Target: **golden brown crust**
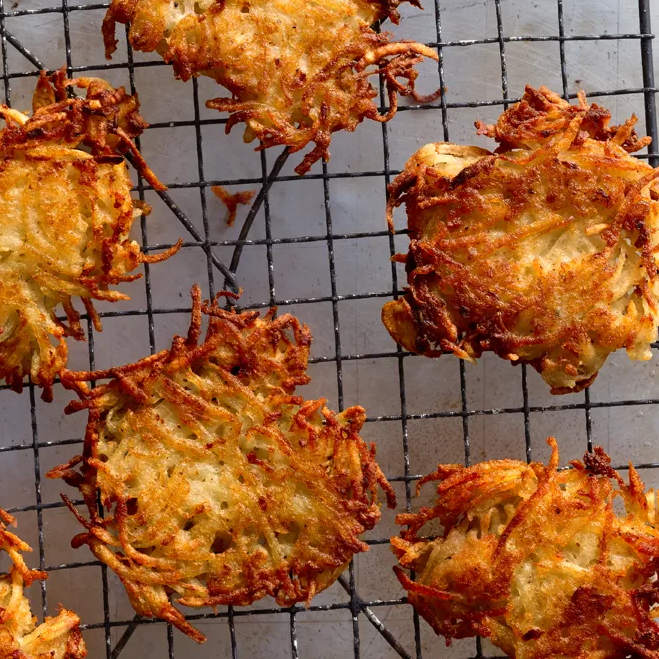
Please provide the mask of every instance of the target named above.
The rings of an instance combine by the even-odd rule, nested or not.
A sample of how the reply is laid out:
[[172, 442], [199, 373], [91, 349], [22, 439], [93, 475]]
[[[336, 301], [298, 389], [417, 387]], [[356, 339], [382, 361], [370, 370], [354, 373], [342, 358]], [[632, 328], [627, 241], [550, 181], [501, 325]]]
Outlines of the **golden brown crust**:
[[80, 620], [74, 613], [61, 607], [58, 616], [46, 618], [44, 623], [37, 625], [37, 618], [32, 616], [28, 599], [24, 594], [24, 587], [29, 587], [33, 581], [47, 579], [47, 573], [28, 569], [20, 553], [33, 551], [30, 547], [7, 529], [7, 524], [15, 524], [15, 519], [0, 508], [0, 552], [5, 551], [12, 562], [10, 573], [0, 576], [0, 659], [84, 659], [88, 654], [79, 628]]
[[[659, 655], [659, 626], [657, 622], [659, 547], [655, 492], [646, 488], [630, 463], [628, 486], [611, 466], [610, 458], [599, 447], [582, 462], [574, 461], [570, 470], [557, 471], [558, 449], [554, 438], [548, 438], [553, 450], [549, 465], [503, 460], [486, 462], [467, 468], [454, 465], [441, 466], [421, 482], [438, 481], [436, 504], [415, 514], [400, 514], [396, 521], [408, 528], [390, 541], [402, 567], [395, 568], [410, 602], [438, 634], [450, 639], [484, 635], [511, 657], [530, 659], [622, 659], [626, 657], [656, 659]], [[424, 526], [435, 519], [443, 526], [440, 538], [424, 538]], [[621, 498], [625, 512], [614, 510], [614, 500]], [[412, 581], [404, 570], [416, 570], [416, 579]]]
[[[52, 382], [67, 361], [66, 337], [85, 339], [72, 299], [79, 297], [99, 330], [101, 325], [91, 300], [127, 300], [127, 295], [109, 287], [141, 276], [128, 274], [142, 262], [159, 260], [176, 251], [148, 258], [129, 237], [130, 225], [149, 208], [133, 202], [130, 193], [132, 186], [122, 153], [128, 150], [139, 157], [132, 140], [147, 126], [138, 113], [139, 99], [98, 79], [86, 78], [67, 80], [64, 68], [49, 78], [42, 72], [34, 96], [32, 117], [0, 105], [0, 114], [7, 124], [0, 134], [0, 153], [3, 163], [0, 169], [0, 376], [19, 392], [24, 378], [30, 374], [34, 383], [44, 388], [44, 399], [50, 400]], [[135, 157], [142, 174], [158, 189], [164, 188], [140, 158]], [[86, 98], [68, 97], [67, 90], [74, 86], [86, 90]], [[56, 318], [60, 304], [69, 322], [66, 326]]]
[[657, 269], [659, 212], [657, 171], [627, 153], [647, 145], [649, 138], [638, 139], [634, 131], [635, 116], [619, 127], [609, 127], [610, 113], [581, 99], [573, 106], [545, 88], [527, 89], [522, 101], [503, 113], [494, 127], [479, 124], [479, 129], [501, 143], [496, 152], [444, 143], [429, 144], [416, 153], [390, 187], [389, 221], [395, 206], [406, 203], [411, 242], [408, 254], [395, 257], [406, 264], [409, 288], [404, 296], [384, 306], [382, 319], [393, 338], [409, 351], [435, 357], [446, 351], [471, 361], [489, 349], [514, 363], [527, 362], [536, 368], [557, 395], [587, 388], [610, 353], [624, 347], [632, 359], [650, 359], [650, 345], [656, 338], [659, 292]]
[[[124, 367], [93, 373], [64, 372], [63, 381], [78, 389], [81, 399], [70, 404], [67, 411], [90, 410], [83, 454], [48, 473], [80, 489], [87, 504], [89, 520], [74, 513], [87, 530], [74, 539], [74, 545], [87, 544], [96, 556], [118, 573], [138, 614], [164, 618], [201, 643], [204, 638], [172, 603], [172, 597], [185, 606], [246, 605], [269, 594], [283, 607], [312, 597], [333, 583], [354, 554], [369, 549], [358, 536], [379, 521], [378, 486], [385, 491], [390, 506], [396, 505], [393, 491], [374, 459], [375, 450], [358, 436], [366, 415], [361, 407], [352, 407], [337, 415], [326, 408], [322, 399], [307, 401], [295, 395], [295, 388], [310, 381], [306, 373], [311, 334], [294, 316], [224, 311], [217, 301], [202, 306], [199, 287], [193, 288], [193, 318], [187, 339], [175, 337], [171, 349]], [[202, 310], [210, 325], [204, 342], [199, 341]], [[111, 512], [101, 519], [96, 506], [98, 494]], [[84, 381], [111, 378], [109, 383], [90, 390]]]
[[[395, 113], [398, 95], [413, 97], [417, 102], [432, 102], [439, 94], [423, 97], [417, 95], [414, 84], [418, 74], [414, 66], [426, 57], [437, 60], [437, 52], [416, 42], [391, 42], [391, 35], [375, 33], [370, 27], [376, 20], [388, 17], [397, 23], [400, 0], [334, 0], [322, 3], [308, 3], [303, 0], [182, 0], [175, 4], [168, 0], [113, 0], [103, 23], [107, 57], [116, 50], [115, 23], [130, 23], [130, 41], [134, 48], [148, 52], [156, 50], [173, 65], [176, 76], [185, 80], [200, 74], [211, 76], [230, 91], [232, 97], [215, 99], [207, 103], [207, 107], [231, 113], [226, 132], [239, 122], [246, 122], [245, 141], [259, 140], [262, 148], [285, 144], [295, 153], [312, 142], [316, 145], [295, 171], [303, 175], [320, 158], [328, 159], [331, 134], [339, 130], [353, 131], [364, 118], [387, 122]], [[374, 73], [382, 73], [386, 81], [390, 110], [382, 116], [374, 100], [378, 94], [367, 78]]]

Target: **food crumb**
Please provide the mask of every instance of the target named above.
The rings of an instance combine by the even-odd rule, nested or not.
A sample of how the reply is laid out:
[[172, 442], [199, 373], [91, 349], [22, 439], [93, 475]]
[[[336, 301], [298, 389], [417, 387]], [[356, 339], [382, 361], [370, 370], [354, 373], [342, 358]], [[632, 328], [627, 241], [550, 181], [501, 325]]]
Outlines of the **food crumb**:
[[236, 218], [238, 205], [245, 205], [249, 204], [255, 195], [256, 191], [252, 190], [241, 191], [231, 194], [223, 186], [212, 186], [211, 189], [214, 194], [224, 203], [228, 210], [228, 216], [226, 221], [228, 226], [232, 226], [234, 223]]

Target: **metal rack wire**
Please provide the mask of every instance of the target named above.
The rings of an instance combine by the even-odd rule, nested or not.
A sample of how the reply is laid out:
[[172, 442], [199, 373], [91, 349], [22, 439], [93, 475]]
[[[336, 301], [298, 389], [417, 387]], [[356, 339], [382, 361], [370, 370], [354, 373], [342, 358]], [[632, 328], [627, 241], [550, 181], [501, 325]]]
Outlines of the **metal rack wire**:
[[[367, 177], [384, 179], [387, 185], [398, 172], [390, 167], [389, 128], [382, 124], [383, 169], [360, 172], [330, 172], [325, 162], [320, 173], [307, 174], [306, 180], [322, 180], [326, 233], [288, 238], [274, 238], [272, 233], [269, 191], [274, 181], [299, 180], [281, 173], [288, 155], [285, 149], [269, 168], [272, 154], [260, 152], [261, 177], [208, 181], [204, 169], [202, 126], [227, 123], [223, 118], [206, 119], [201, 117], [199, 83], [194, 79], [190, 85], [195, 115], [192, 120], [152, 124], [152, 128], [194, 126], [197, 150], [197, 181], [170, 185], [170, 189], [198, 188], [204, 232], [199, 231], [168, 193], [160, 196], [190, 236], [183, 246], [201, 248], [205, 254], [210, 295], [220, 288], [237, 288], [240, 283], [240, 260], [244, 246], [265, 245], [268, 268], [268, 299], [249, 307], [331, 303], [335, 351], [333, 355], [313, 359], [317, 362], [335, 362], [339, 408], [343, 408], [343, 363], [358, 360], [387, 358], [396, 359], [399, 384], [399, 409], [367, 420], [371, 423], [393, 421], [401, 424], [404, 473], [389, 475], [390, 481], [403, 483], [406, 509], [412, 509], [412, 483], [420, 477], [411, 471], [407, 424], [413, 419], [461, 418], [465, 463], [471, 463], [470, 421], [474, 416], [500, 414], [523, 414], [526, 457], [531, 460], [530, 418], [532, 413], [565, 410], [583, 410], [589, 450], [593, 442], [591, 411], [599, 407], [658, 405], [659, 399], [645, 399], [593, 402], [587, 389], [582, 402], [530, 405], [526, 368], [522, 366], [522, 406], [499, 409], [469, 409], [465, 365], [460, 361], [460, 409], [409, 414], [406, 395], [404, 361], [409, 355], [399, 348], [394, 351], [358, 354], [343, 354], [339, 301], [397, 296], [403, 285], [392, 262], [390, 290], [339, 295], [335, 263], [335, 242], [364, 237], [388, 237], [389, 252], [395, 254], [395, 236], [384, 230], [376, 232], [334, 233], [329, 182], [333, 179]], [[657, 121], [650, 18], [650, 0], [638, 0], [639, 24], [638, 33], [583, 35], [565, 34], [563, 0], [556, 0], [558, 32], [557, 36], [505, 35], [501, 0], [492, 0], [496, 13], [497, 37], [482, 39], [443, 41], [439, 0], [434, 0], [436, 40], [428, 45], [437, 49], [439, 56], [437, 71], [441, 88], [445, 88], [444, 49], [489, 44], [498, 45], [501, 73], [501, 97], [467, 102], [449, 102], [444, 95], [433, 106], [420, 106], [441, 113], [442, 138], [450, 140], [448, 110], [489, 106], [505, 107], [516, 100], [509, 95], [506, 56], [506, 45], [517, 42], [558, 42], [562, 88], [565, 98], [576, 96], [569, 94], [565, 44], [571, 41], [627, 40], [638, 41], [643, 84], [640, 88], [599, 90], [590, 96], [607, 96], [633, 94], [643, 95], [647, 135], [652, 136], [652, 151], [647, 156], [653, 166], [659, 162]], [[39, 451], [45, 447], [79, 444], [81, 438], [44, 442], [38, 431], [35, 387], [28, 382], [32, 442], [4, 445], [4, 438], [0, 438], [0, 454], [15, 450], [33, 452], [36, 504], [11, 508], [10, 512], [37, 512], [39, 567], [49, 571], [67, 571], [92, 566], [101, 568], [104, 620], [85, 624], [83, 628], [104, 630], [106, 659], [119, 658], [135, 629], [141, 625], [166, 623], [151, 619], [111, 620], [107, 568], [97, 561], [47, 565], [45, 560], [43, 511], [63, 504], [43, 502]], [[7, 104], [11, 104], [13, 80], [36, 76], [44, 64], [6, 29], [6, 18], [44, 14], [62, 15], [68, 74], [115, 69], [127, 69], [131, 88], [135, 92], [135, 72], [137, 68], [167, 66], [161, 60], [136, 61], [129, 45], [126, 63], [96, 62], [73, 67], [69, 18], [74, 13], [107, 8], [108, 3], [72, 4], [67, 0], [52, 0], [52, 6], [33, 9], [7, 7], [9, 0], [0, 0], [0, 28], [4, 91]], [[324, 242], [327, 247], [331, 291], [330, 295], [282, 300], [276, 293], [272, 246], [286, 244]], [[414, 647], [405, 647], [379, 619], [377, 609], [387, 606], [407, 606], [405, 598], [390, 600], [370, 600], [361, 598], [355, 586], [355, 572], [353, 564], [338, 581], [347, 593], [346, 602], [309, 606], [310, 611], [345, 610], [351, 615], [354, 659], [361, 658], [359, 618], [364, 615], [401, 658], [423, 658], [419, 618], [414, 613]], [[210, 185], [258, 184], [260, 188], [237, 240], [214, 241], [210, 239], [207, 193]], [[296, 617], [304, 607], [297, 606], [289, 608], [232, 609], [212, 614], [191, 614], [187, 619], [225, 618], [230, 632], [232, 659], [242, 656], [236, 636], [236, 618], [278, 613], [289, 618], [291, 659], [309, 659], [298, 651]], [[101, 317], [145, 316], [148, 320], [149, 346], [154, 352], [156, 316], [187, 312], [189, 308], [155, 308], [153, 301], [149, 264], [145, 265], [146, 308], [130, 311], [103, 311]], [[13, 47], [35, 66], [32, 70], [10, 73], [7, 52]], [[265, 239], [249, 239], [249, 231], [261, 207], [265, 218]], [[170, 245], [149, 243], [147, 224], [142, 217], [141, 234], [144, 251], [160, 250]], [[87, 317], [89, 368], [95, 368], [94, 333], [91, 320]], [[213, 251], [218, 247], [234, 248], [231, 264], [226, 266]], [[175, 658], [175, 639], [170, 625], [166, 626], [169, 658]], [[42, 614], [47, 615], [46, 582], [41, 584]], [[126, 629], [113, 648], [111, 633], [113, 627]], [[140, 177], [136, 191], [142, 200], [149, 187]], [[479, 659], [484, 655], [479, 639], [473, 654]], [[372, 545], [387, 544], [387, 537], [367, 541]], [[659, 463], [651, 462], [637, 466], [657, 469]], [[399, 112], [415, 112], [417, 107], [401, 107]], [[380, 105], [386, 105], [383, 92]]]

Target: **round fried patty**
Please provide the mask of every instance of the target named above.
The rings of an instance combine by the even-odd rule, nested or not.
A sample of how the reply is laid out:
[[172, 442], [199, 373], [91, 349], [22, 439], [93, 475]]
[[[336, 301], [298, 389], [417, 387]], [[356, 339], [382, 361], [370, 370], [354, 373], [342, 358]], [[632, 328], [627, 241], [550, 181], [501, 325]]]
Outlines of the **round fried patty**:
[[573, 106], [548, 90], [527, 88], [523, 100], [503, 113], [495, 127], [479, 125], [480, 129], [501, 143], [494, 154], [480, 148], [443, 143], [429, 144], [416, 153], [390, 188], [390, 217], [395, 205], [406, 204], [410, 237], [409, 254], [396, 257], [406, 264], [408, 289], [404, 296], [384, 306], [382, 318], [393, 339], [410, 351], [434, 357], [448, 351], [471, 362], [488, 349], [513, 363], [529, 363], [535, 367], [556, 394], [576, 392], [591, 384], [609, 354], [624, 347], [632, 359], [649, 360], [651, 343], [656, 340], [659, 291], [657, 272], [659, 209], [657, 179], [659, 172], [628, 153], [648, 144], [649, 138], [637, 139], [633, 129], [636, 117], [617, 127], [609, 127], [609, 112], [581, 98]]
[[[88, 544], [94, 555], [118, 573], [138, 614], [167, 619], [200, 643], [205, 639], [172, 604], [173, 599], [184, 606], [246, 605], [269, 594], [283, 607], [309, 600], [333, 583], [355, 554], [369, 548], [358, 536], [379, 521], [378, 485], [385, 491], [390, 506], [396, 504], [393, 492], [374, 459], [375, 450], [358, 437], [366, 416], [362, 407], [352, 407], [337, 415], [325, 407], [325, 400], [303, 400], [294, 390], [310, 380], [306, 373], [311, 334], [294, 316], [225, 311], [216, 302], [202, 307], [210, 325], [204, 342], [199, 340], [202, 311], [199, 289], [195, 287], [192, 323], [187, 339], [176, 337], [171, 349], [126, 367], [93, 373], [63, 373], [64, 382], [79, 389], [82, 400], [71, 404], [69, 410], [90, 410], [83, 454], [48, 473], [80, 488], [88, 507], [89, 519], [84, 519], [70, 506], [87, 530], [74, 539], [74, 545]], [[83, 381], [110, 377], [109, 383], [90, 390]], [[103, 518], [97, 513], [97, 495], [110, 511]]]

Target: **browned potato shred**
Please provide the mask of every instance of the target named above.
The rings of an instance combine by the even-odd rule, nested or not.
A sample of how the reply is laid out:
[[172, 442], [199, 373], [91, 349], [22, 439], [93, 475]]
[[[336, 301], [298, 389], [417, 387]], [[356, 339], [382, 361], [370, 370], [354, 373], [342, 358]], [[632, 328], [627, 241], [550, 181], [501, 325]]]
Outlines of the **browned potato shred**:
[[[245, 605], [270, 594], [282, 607], [305, 601], [332, 584], [355, 553], [369, 549], [358, 536], [379, 521], [378, 485], [385, 491], [390, 506], [396, 505], [393, 491], [374, 459], [375, 450], [358, 436], [366, 416], [362, 407], [352, 407], [337, 415], [326, 408], [324, 399], [306, 401], [295, 394], [296, 387], [310, 381], [306, 373], [311, 334], [294, 316], [226, 311], [217, 302], [202, 305], [198, 286], [194, 288], [192, 323], [186, 340], [176, 336], [171, 349], [124, 367], [93, 373], [64, 372], [64, 382], [79, 389], [81, 400], [70, 404], [67, 411], [90, 410], [83, 454], [48, 473], [80, 489], [88, 507], [88, 520], [70, 507], [87, 530], [73, 540], [75, 546], [87, 544], [96, 557], [118, 573], [138, 614], [166, 619], [200, 643], [205, 637], [189, 624], [170, 599], [186, 606]], [[83, 381], [110, 377], [110, 382], [91, 390]], [[202, 311], [209, 323], [205, 341], [199, 342]], [[110, 512], [103, 519], [97, 511], [97, 494]]]
[[[399, 19], [397, 8], [403, 0], [331, 0], [320, 2], [291, 0], [113, 0], [103, 24], [107, 57], [116, 50], [115, 23], [131, 23], [129, 39], [135, 49], [147, 52], [156, 51], [173, 66], [176, 76], [185, 80], [199, 74], [210, 76], [227, 89], [232, 96], [208, 101], [207, 107], [231, 113], [226, 131], [239, 122], [246, 122], [245, 141], [260, 140], [262, 148], [285, 144], [295, 153], [312, 142], [316, 145], [295, 170], [303, 175], [320, 158], [329, 159], [330, 134], [339, 130], [353, 131], [364, 118], [387, 122], [396, 112], [398, 95], [409, 96], [418, 102], [432, 102], [439, 94], [419, 96], [415, 90], [416, 66], [424, 57], [437, 60], [437, 53], [424, 45], [407, 41], [393, 42], [390, 34], [377, 34], [370, 26], [378, 20], [388, 17], [396, 24]], [[389, 108], [385, 115], [379, 113], [376, 91], [368, 77], [379, 72], [385, 77]], [[420, 6], [417, 0], [411, 0], [411, 5]]]
[[[548, 438], [553, 453], [548, 466], [501, 459], [468, 467], [442, 465], [418, 484], [436, 480], [438, 497], [434, 506], [397, 516], [398, 523], [408, 528], [390, 541], [403, 569], [395, 568], [401, 584], [407, 589], [409, 601], [436, 632], [451, 640], [479, 635], [488, 637], [509, 656], [518, 659], [658, 659], [659, 651], [658, 602], [659, 535], [655, 492], [646, 488], [630, 462], [628, 485], [611, 466], [611, 460], [599, 446], [582, 461], [572, 461], [572, 469], [558, 471], [558, 450], [555, 438]], [[434, 520], [443, 527], [438, 538], [426, 538], [425, 526]], [[416, 578], [412, 581], [405, 570], [415, 570]]]
[[79, 627], [80, 620], [76, 614], [62, 607], [58, 615], [46, 618], [44, 623], [37, 625], [37, 618], [32, 616], [29, 602], [24, 593], [24, 588], [29, 586], [36, 580], [47, 579], [47, 573], [27, 568], [21, 553], [33, 551], [30, 547], [7, 529], [7, 524], [16, 524], [15, 519], [0, 508], [0, 552], [5, 551], [12, 562], [10, 572], [0, 576], [0, 657], [8, 659], [84, 659], [88, 654]]
[[[110, 287], [140, 277], [130, 273], [143, 261], [156, 262], [177, 250], [157, 256], [146, 256], [128, 235], [134, 220], [149, 209], [134, 203], [130, 195], [132, 185], [122, 153], [131, 150], [143, 175], [159, 190], [163, 187], [138, 154], [132, 141], [147, 126], [138, 113], [139, 101], [122, 88], [114, 89], [102, 80], [90, 78], [67, 80], [64, 69], [49, 78], [41, 74], [34, 96], [32, 117], [0, 105], [0, 115], [7, 125], [0, 132], [0, 152], [3, 164], [0, 173], [0, 376], [19, 392], [27, 375], [44, 390], [44, 399], [51, 399], [52, 382], [67, 362], [66, 335], [82, 341], [84, 334], [73, 301], [78, 296], [99, 330], [101, 322], [93, 307], [93, 299], [112, 301], [128, 299], [127, 295]], [[74, 86], [86, 90], [86, 99], [68, 96], [67, 91]], [[64, 310], [67, 325], [55, 317]]]
[[407, 265], [408, 293], [383, 307], [383, 320], [393, 339], [410, 351], [433, 357], [448, 351], [471, 362], [488, 349], [513, 363], [529, 363], [537, 369], [555, 394], [576, 392], [590, 385], [610, 353], [624, 347], [632, 359], [647, 360], [657, 335], [659, 283], [657, 269], [659, 212], [657, 170], [628, 154], [649, 144], [649, 138], [638, 139], [634, 130], [635, 116], [620, 126], [609, 127], [610, 113], [581, 96], [573, 106], [545, 88], [527, 88], [522, 100], [503, 113], [494, 127], [479, 124], [479, 131], [495, 138], [501, 146], [493, 154], [481, 148], [443, 143], [429, 144], [416, 153], [390, 188], [390, 222], [394, 207], [405, 202], [411, 241], [408, 254], [396, 257]]

